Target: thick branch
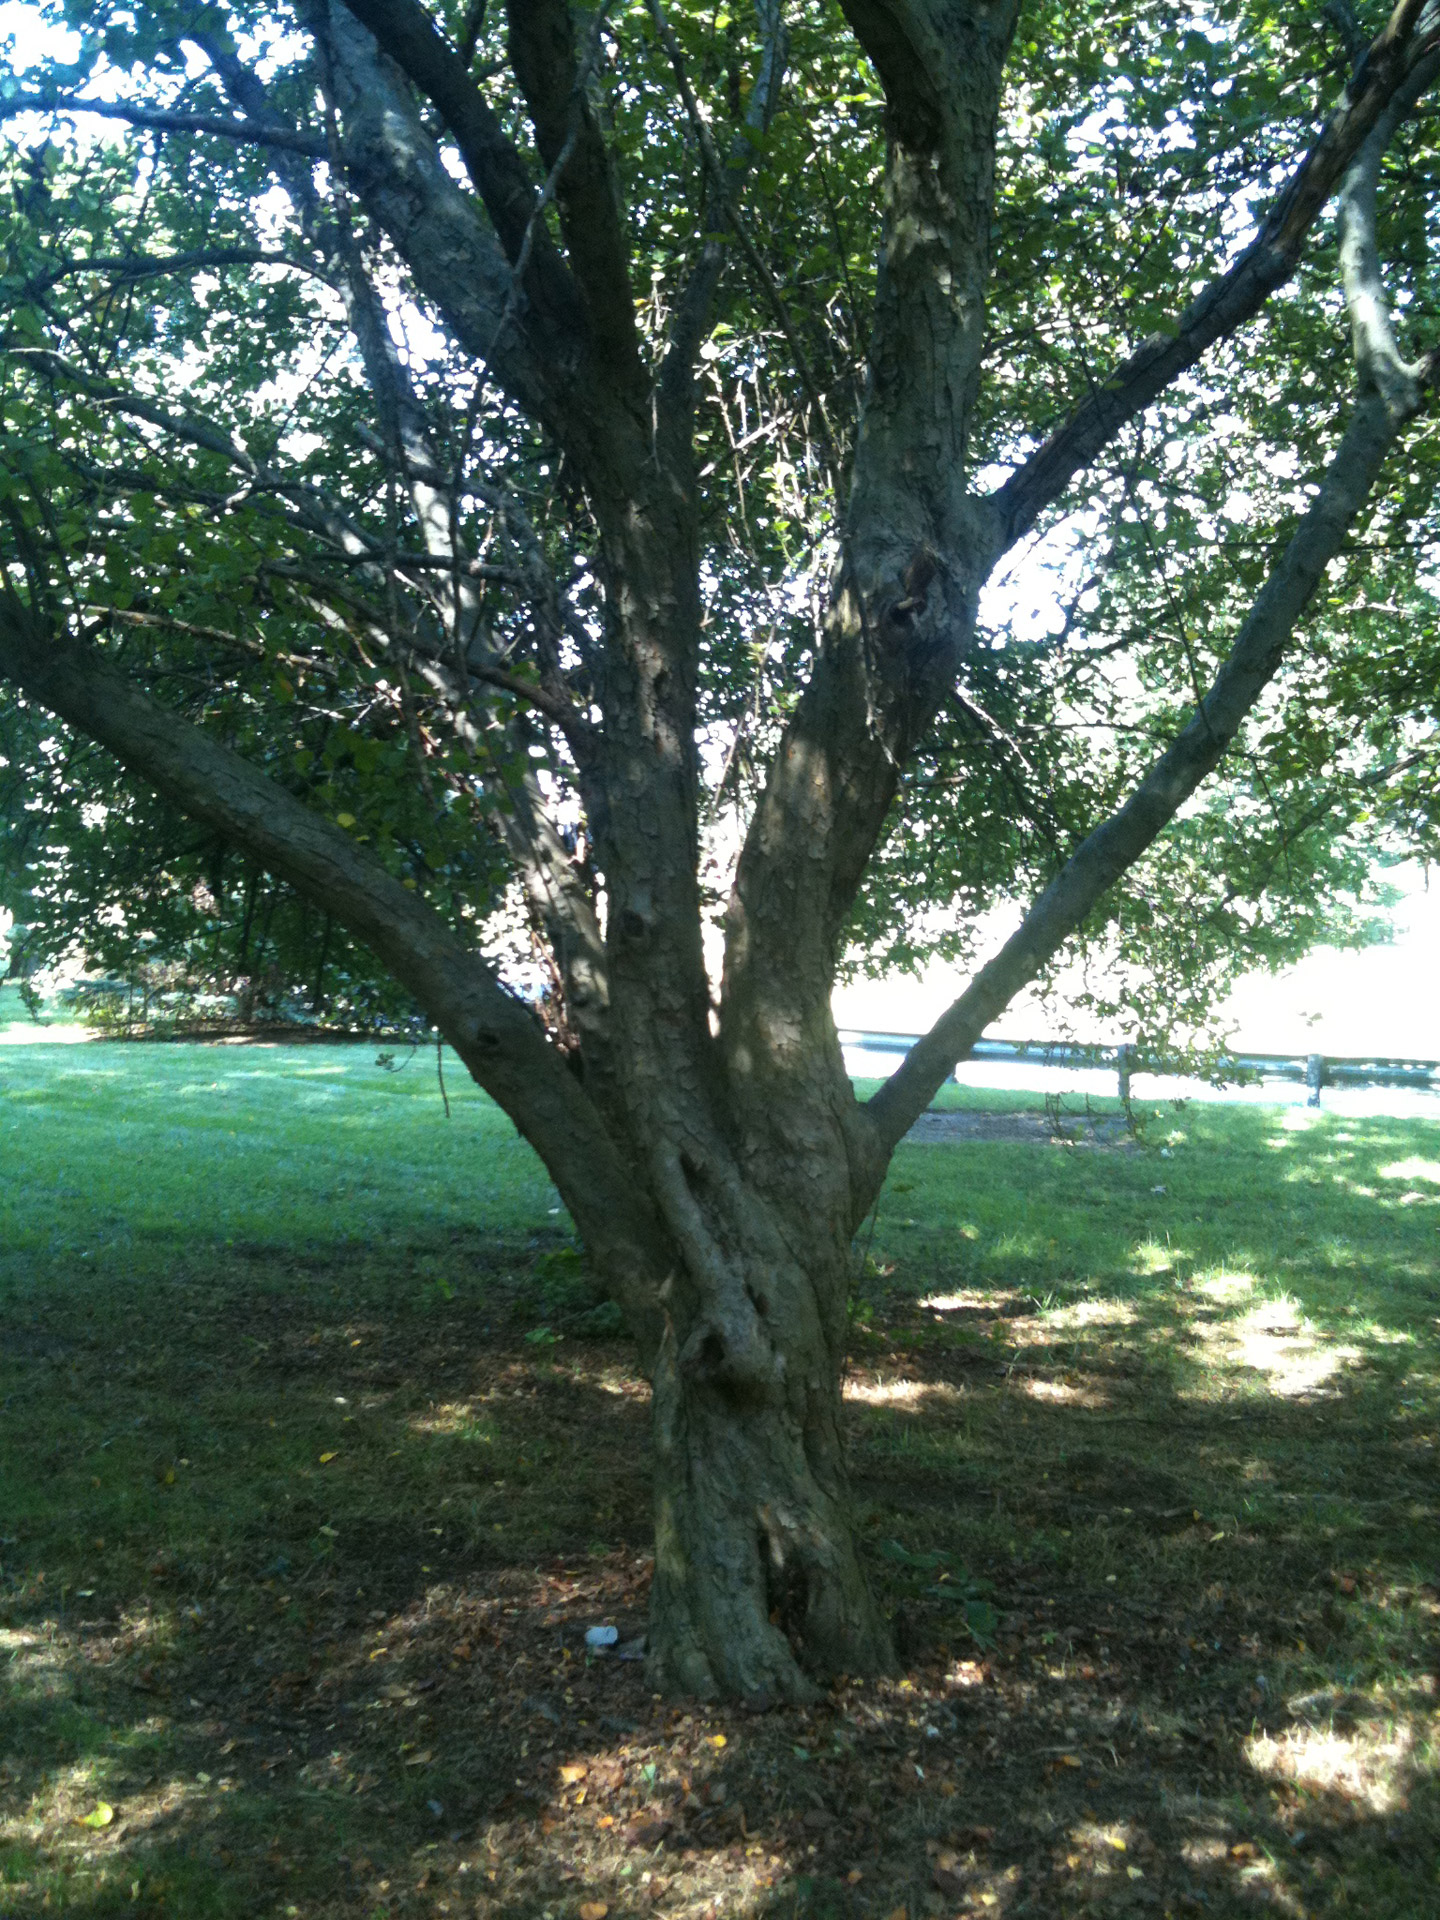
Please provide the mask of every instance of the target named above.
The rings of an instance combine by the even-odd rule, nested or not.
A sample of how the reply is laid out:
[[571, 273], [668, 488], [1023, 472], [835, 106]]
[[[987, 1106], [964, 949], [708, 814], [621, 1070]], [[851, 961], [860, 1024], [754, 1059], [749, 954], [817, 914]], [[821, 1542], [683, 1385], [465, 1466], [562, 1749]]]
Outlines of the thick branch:
[[1372, 44], [1338, 106], [1276, 200], [1255, 239], [1225, 274], [1213, 281], [1181, 315], [1173, 331], [1153, 335], [1101, 382], [1071, 417], [992, 495], [1004, 547], [1020, 538], [1129, 421], [1135, 418], [1211, 347], [1251, 320], [1295, 269], [1305, 240], [1371, 133], [1433, 46], [1436, 23], [1425, 17], [1434, 0], [1401, 0], [1385, 29]]
[[659, 1340], [658, 1308], [646, 1285], [664, 1271], [665, 1250], [658, 1227], [638, 1195], [604, 1122], [523, 1004], [504, 990], [483, 960], [445, 921], [338, 827], [309, 810], [269, 777], [160, 704], [88, 649], [51, 635], [10, 589], [0, 593], [0, 671], [30, 697], [104, 747], [181, 812], [212, 828], [320, 906], [365, 943], [416, 997], [479, 1081], [539, 1151], [584, 1235], [609, 1274], [632, 1276], [623, 1306], [644, 1341]]
[[540, 154], [553, 176], [566, 249], [583, 292], [597, 346], [620, 385], [639, 401], [646, 387], [629, 272], [630, 249], [610, 154], [589, 96], [589, 83], [599, 52], [604, 6], [592, 25], [592, 44], [582, 56], [576, 46], [569, 0], [512, 0], [509, 10], [509, 43], [512, 64], [528, 105]]
[[[401, 71], [383, 53], [356, 9], [336, 4], [328, 9], [328, 49], [340, 107], [343, 158], [362, 201], [405, 260], [420, 292], [440, 310], [463, 350], [486, 366], [526, 412], [556, 433], [592, 486], [614, 489], [618, 448], [616, 409], [603, 405], [603, 383], [597, 380], [585, 310], [573, 281], [542, 231], [533, 235], [522, 301], [518, 300], [514, 274], [472, 198], [453, 182], [417, 112]], [[623, 457], [631, 462], [645, 458], [643, 423], [622, 415], [629, 434]], [[550, 258], [556, 271], [537, 269]], [[497, 209], [486, 202], [492, 222]]]
[[1351, 323], [1353, 352], [1360, 375], [1402, 404], [1417, 372], [1402, 357], [1394, 333], [1383, 278], [1376, 235], [1378, 189], [1383, 158], [1394, 132], [1440, 71], [1440, 55], [1432, 55], [1419, 63], [1372, 130], [1347, 176], [1337, 202], [1337, 235], [1347, 310]]
[[528, 244], [530, 268], [550, 301], [570, 299], [564, 270], [547, 235], [532, 234], [538, 195], [525, 161], [481, 93], [460, 54], [449, 44], [419, 0], [346, 0], [347, 10], [370, 31], [381, 49], [437, 110], [456, 143], [508, 259], [513, 267]]
[[895, 1075], [867, 1104], [883, 1161], [992, 1020], [1042, 969], [1119, 878], [1142, 856], [1227, 751], [1245, 718], [1280, 666], [1299, 619], [1366, 501], [1386, 454], [1422, 402], [1422, 387], [1413, 379], [1404, 397], [1393, 402], [1368, 382], [1315, 500], [1301, 521], [1193, 719], [1153, 764], [1122, 807], [1089, 835], [1027, 913], [1019, 928], [911, 1052]]
[[907, 759], [953, 683], [994, 547], [989, 513], [971, 502], [966, 477], [970, 417], [978, 386], [993, 230], [994, 128], [1018, 0], [972, 8], [943, 0], [886, 0], [856, 24], [879, 31], [872, 14], [896, 37], [876, 52], [888, 86], [928, 88], [893, 114], [885, 174], [883, 244], [869, 358], [869, 385], [857, 439], [839, 571], [818, 660], [788, 725], [749, 825], [729, 905], [720, 1038], [737, 1085], [765, 1107], [822, 1053], [845, 1089], [829, 1009], [837, 942]]
[[928, 150], [941, 139], [945, 116], [943, 26], [939, 38], [926, 9], [901, 0], [842, 0], [844, 11], [854, 33], [877, 71], [884, 91], [889, 127], [901, 145]]

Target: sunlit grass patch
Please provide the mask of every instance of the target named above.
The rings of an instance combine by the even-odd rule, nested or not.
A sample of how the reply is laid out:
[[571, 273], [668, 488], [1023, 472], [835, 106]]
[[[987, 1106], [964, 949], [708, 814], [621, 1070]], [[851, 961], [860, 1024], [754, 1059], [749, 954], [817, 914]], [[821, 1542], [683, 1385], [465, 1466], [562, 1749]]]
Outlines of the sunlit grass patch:
[[1421, 1675], [1418, 1684], [1378, 1687], [1362, 1698], [1341, 1689], [1327, 1689], [1291, 1703], [1298, 1722], [1277, 1733], [1255, 1733], [1245, 1743], [1245, 1756], [1258, 1773], [1300, 1789], [1308, 1796], [1332, 1796], [1371, 1816], [1383, 1816], [1408, 1808], [1416, 1781], [1433, 1778], [1440, 1763], [1440, 1707], [1436, 1706], [1434, 1676]]

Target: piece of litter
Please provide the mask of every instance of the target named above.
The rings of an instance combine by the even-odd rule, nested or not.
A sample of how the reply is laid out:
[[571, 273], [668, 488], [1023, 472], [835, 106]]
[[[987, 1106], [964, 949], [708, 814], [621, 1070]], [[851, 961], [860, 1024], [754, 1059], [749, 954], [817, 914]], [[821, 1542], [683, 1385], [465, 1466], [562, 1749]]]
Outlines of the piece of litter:
[[618, 1629], [612, 1625], [593, 1626], [586, 1631], [585, 1639], [587, 1646], [596, 1649], [607, 1649], [616, 1645], [619, 1637]]
[[1163, 1184], [1152, 1186], [1151, 1193], [1159, 1195], [1163, 1195], [1167, 1193], [1167, 1187]]

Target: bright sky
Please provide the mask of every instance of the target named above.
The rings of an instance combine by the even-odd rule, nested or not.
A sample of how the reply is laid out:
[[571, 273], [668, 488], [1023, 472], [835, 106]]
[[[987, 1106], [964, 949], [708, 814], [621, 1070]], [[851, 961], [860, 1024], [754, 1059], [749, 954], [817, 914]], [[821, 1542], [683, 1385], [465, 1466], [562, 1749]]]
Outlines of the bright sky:
[[13, 65], [21, 72], [42, 57], [76, 58], [79, 47], [79, 37], [65, 29], [46, 25], [40, 20], [37, 7], [26, 0], [4, 0], [0, 7], [0, 38], [14, 36], [14, 45], [10, 58]]

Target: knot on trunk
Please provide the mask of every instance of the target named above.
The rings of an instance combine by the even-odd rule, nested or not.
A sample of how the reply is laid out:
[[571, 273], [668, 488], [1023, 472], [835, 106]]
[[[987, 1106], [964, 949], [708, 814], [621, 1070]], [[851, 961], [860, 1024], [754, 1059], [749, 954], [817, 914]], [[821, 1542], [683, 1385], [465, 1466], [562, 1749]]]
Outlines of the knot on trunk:
[[890, 639], [901, 644], [913, 639], [917, 630], [929, 608], [931, 588], [941, 570], [940, 558], [927, 546], [922, 545], [913, 554], [898, 582], [898, 591], [893, 598], [882, 598], [879, 609], [881, 630]]
[[746, 1323], [737, 1318], [728, 1320], [717, 1317], [703, 1319], [688, 1335], [679, 1354], [679, 1371], [692, 1384], [710, 1386], [732, 1400], [758, 1405], [778, 1398], [785, 1374], [784, 1359], [764, 1336], [755, 1315]]

